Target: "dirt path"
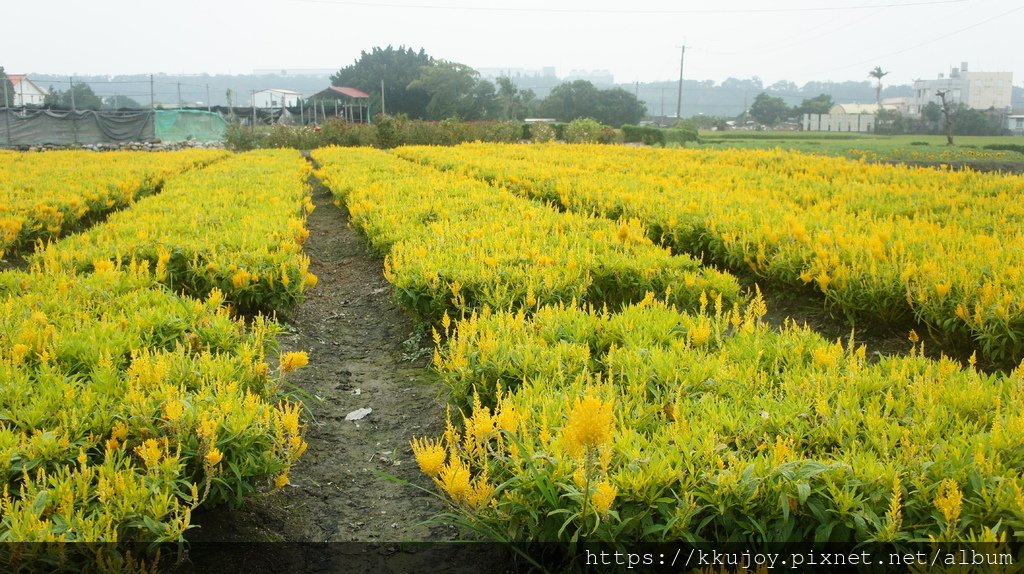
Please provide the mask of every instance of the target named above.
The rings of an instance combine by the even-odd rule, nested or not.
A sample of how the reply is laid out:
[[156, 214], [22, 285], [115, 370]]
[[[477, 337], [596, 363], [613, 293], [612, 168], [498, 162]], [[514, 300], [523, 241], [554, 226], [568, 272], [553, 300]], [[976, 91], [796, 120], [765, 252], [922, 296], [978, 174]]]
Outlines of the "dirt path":
[[[419, 337], [412, 318], [392, 301], [391, 288], [382, 275], [382, 261], [369, 251], [366, 241], [348, 226], [348, 213], [332, 205], [329, 191], [317, 183], [313, 197], [316, 208], [307, 221], [310, 234], [304, 248], [311, 259], [310, 271], [319, 277], [318, 285], [307, 293], [306, 301], [282, 321], [288, 331], [280, 338], [284, 350], [307, 350], [311, 364], [291, 374], [289, 381], [305, 393], [308, 450], [290, 474], [291, 484], [279, 491], [251, 498], [238, 510], [221, 509], [194, 515], [193, 523], [199, 525], [187, 538], [198, 546], [228, 542], [298, 542], [302, 545], [262, 545], [248, 566], [260, 571], [266, 552], [285, 548], [305, 554], [300, 565], [292, 564], [287, 570], [323, 571], [324, 548], [343, 553], [363, 553], [376, 546], [366, 542], [445, 541], [458, 539], [459, 533], [450, 526], [421, 524], [446, 508], [440, 500], [425, 491], [381, 477], [383, 472], [433, 492], [432, 482], [419, 471], [408, 444], [412, 436], [438, 436], [443, 430], [444, 402], [428, 365], [432, 350], [429, 336]], [[345, 420], [347, 414], [367, 407], [373, 412], [358, 421]]]

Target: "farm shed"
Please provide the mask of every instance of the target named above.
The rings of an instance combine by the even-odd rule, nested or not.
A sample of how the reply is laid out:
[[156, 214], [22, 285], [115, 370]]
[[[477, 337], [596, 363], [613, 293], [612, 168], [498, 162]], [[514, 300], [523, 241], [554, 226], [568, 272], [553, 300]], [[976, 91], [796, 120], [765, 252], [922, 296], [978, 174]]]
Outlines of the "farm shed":
[[257, 108], [264, 109], [288, 107], [294, 107], [299, 105], [299, 101], [302, 97], [301, 93], [296, 91], [281, 89], [266, 89], [254, 92], [253, 97], [253, 106]]
[[370, 123], [369, 94], [355, 88], [335, 86], [331, 86], [313, 95], [308, 100], [313, 103], [314, 120], [319, 116], [325, 119], [329, 116], [338, 117], [353, 123]]

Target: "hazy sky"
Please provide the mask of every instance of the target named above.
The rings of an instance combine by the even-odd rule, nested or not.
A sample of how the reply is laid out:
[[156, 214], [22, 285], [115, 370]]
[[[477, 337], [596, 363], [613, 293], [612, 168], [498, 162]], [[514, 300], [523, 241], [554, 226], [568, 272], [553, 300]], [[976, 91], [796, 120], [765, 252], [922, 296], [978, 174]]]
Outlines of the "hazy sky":
[[12, 73], [104, 74], [151, 73], [251, 73], [254, 69], [339, 68], [354, 62], [361, 50], [392, 44], [425, 49], [430, 55], [479, 67], [539, 68], [552, 65], [562, 77], [577, 69], [608, 69], [619, 83], [678, 79], [681, 46], [686, 44], [684, 78], [720, 82], [728, 77], [761, 77], [766, 86], [783, 79], [801, 84], [813, 80], [864, 80], [875, 65], [891, 72], [885, 84], [910, 83], [916, 78], [933, 78], [966, 60], [973, 71], [1013, 71], [1015, 86], [1024, 83], [1024, 55], [1019, 46], [1024, 23], [1024, 3], [1018, 0], [723, 0], [701, 2], [658, 0], [606, 1], [497, 0], [476, 4], [465, 0], [389, 0], [384, 2], [333, 0], [254, 0], [146, 2], [125, 0], [82, 2], [51, 0], [40, 18], [19, 19], [0, 34], [0, 64]]

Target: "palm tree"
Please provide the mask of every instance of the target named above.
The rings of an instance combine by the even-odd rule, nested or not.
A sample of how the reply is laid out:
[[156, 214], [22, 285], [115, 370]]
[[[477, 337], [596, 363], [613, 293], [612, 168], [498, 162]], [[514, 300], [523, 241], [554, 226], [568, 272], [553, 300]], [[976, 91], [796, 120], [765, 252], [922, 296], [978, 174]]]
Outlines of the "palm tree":
[[880, 66], [876, 66], [874, 69], [869, 72], [868, 76], [877, 79], [876, 94], [876, 102], [880, 110], [881, 108], [881, 103], [880, 94], [882, 89], [881, 78], [890, 73], [887, 71], [883, 71]]

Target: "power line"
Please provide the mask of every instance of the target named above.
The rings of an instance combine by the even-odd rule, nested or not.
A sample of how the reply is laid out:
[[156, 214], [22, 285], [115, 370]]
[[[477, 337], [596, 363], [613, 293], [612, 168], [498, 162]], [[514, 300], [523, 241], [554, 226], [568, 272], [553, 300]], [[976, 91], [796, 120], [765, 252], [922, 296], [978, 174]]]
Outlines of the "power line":
[[1024, 9], [1024, 6], [1019, 6], [983, 20], [967, 26], [930, 39], [897, 51], [887, 53], [841, 67], [837, 67], [826, 71], [812, 72], [811, 75], [824, 74], [840, 70], [843, 70], [873, 62], [883, 58], [899, 55], [907, 52], [950, 37], [963, 32], [977, 27]]
[[673, 9], [665, 10], [643, 9], [589, 9], [468, 6], [391, 3], [382, 3], [340, 0], [292, 0], [299, 2], [360, 7], [466, 11], [471, 12], [541, 13], [586, 14], [641, 15], [682, 15], [705, 14], [750, 14], [773, 13], [820, 12], [885, 8], [892, 8], [962, 3], [969, 0], [925, 0], [913, 2], [850, 5], [844, 6], [829, 6], [731, 9], [727, 8], [709, 9]]

